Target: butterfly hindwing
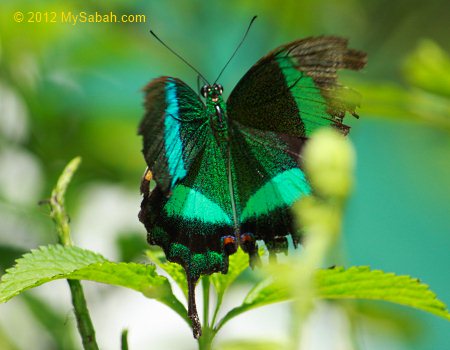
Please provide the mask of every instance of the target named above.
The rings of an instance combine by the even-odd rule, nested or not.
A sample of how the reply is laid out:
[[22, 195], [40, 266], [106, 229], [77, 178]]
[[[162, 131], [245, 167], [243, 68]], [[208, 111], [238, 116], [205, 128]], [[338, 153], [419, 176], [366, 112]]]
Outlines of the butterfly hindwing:
[[171, 195], [165, 202], [161, 212], [161, 216], [158, 225], [167, 232], [169, 239], [167, 245], [155, 242], [163, 247], [169, 260], [178, 262], [185, 267], [188, 276], [196, 280], [203, 274], [208, 274], [219, 271], [226, 272], [228, 265], [228, 260], [223, 251], [221, 238], [233, 233], [233, 217], [226, 170], [227, 165], [226, 154], [215, 141], [212, 135], [206, 140], [204, 148], [194, 161], [188, 175], [175, 186]]
[[226, 146], [216, 142], [213, 133], [205, 134], [201, 148], [189, 162], [189, 168], [185, 176], [177, 182], [167, 196], [156, 178], [156, 188], [150, 191], [150, 182], [144, 177], [141, 188], [143, 195], [139, 217], [147, 229], [149, 243], [158, 245], [162, 247], [168, 260], [182, 265], [186, 272], [189, 291], [189, 315], [193, 323], [195, 337], [200, 336], [201, 330], [195, 304], [195, 285], [200, 276], [218, 272], [226, 273], [228, 269], [228, 256], [230, 252], [224, 247], [224, 238], [233, 235], [235, 229], [230, 194], [228, 178], [228, 150]]
[[344, 87], [340, 86], [337, 81], [337, 70], [346, 68], [356, 70], [360, 69], [365, 65], [366, 55], [362, 52], [347, 48], [347, 39], [335, 37], [316, 37], [299, 40], [279, 47], [258, 61], [243, 77], [232, 92], [227, 102], [227, 110], [230, 118], [250, 127], [304, 137], [310, 136], [311, 132], [321, 126], [331, 125], [347, 131], [348, 127], [342, 124], [342, 120], [346, 112], [354, 113], [355, 107], [355, 102], [350, 102], [343, 98]]
[[303, 142], [290, 142], [289, 138], [284, 138], [272, 132], [265, 132], [242, 125], [237, 122], [232, 122], [230, 132], [233, 141], [230, 146], [233, 168], [234, 194], [241, 233], [249, 233], [253, 235], [255, 240], [263, 240], [271, 253], [279, 252], [280, 248], [287, 248], [286, 236], [291, 234], [295, 244], [299, 239], [299, 233], [293, 224], [290, 209], [293, 202], [310, 193], [310, 188], [303, 172], [298, 165], [298, 154]]

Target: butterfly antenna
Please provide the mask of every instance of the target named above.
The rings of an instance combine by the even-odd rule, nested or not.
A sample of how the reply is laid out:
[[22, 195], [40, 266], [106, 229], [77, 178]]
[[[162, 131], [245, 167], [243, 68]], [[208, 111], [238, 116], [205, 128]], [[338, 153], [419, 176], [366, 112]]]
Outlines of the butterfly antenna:
[[217, 78], [214, 82], [214, 84], [218, 81], [220, 77], [228, 65], [234, 57], [237, 52], [243, 43], [246, 38], [253, 23], [257, 17], [256, 14], [251, 20], [245, 33], [243, 37], [238, 45], [232, 55], [227, 62], [220, 72], [218, 77]]
[[198, 74], [204, 81], [210, 85], [207, 79], [192, 65], [180, 55], [172, 49], [166, 44], [151, 30], [150, 29], [150, 33], [165, 47], [176, 56], [180, 59]]

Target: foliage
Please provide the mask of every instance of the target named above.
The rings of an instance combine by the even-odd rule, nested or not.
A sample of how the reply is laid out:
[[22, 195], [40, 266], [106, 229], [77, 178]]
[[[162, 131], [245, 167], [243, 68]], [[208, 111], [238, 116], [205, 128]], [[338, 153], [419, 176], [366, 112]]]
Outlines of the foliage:
[[[222, 319], [216, 320], [225, 293], [248, 267], [248, 256], [240, 251], [231, 257], [229, 273], [225, 275], [219, 274], [203, 278], [205, 315], [203, 335], [199, 340], [199, 349], [209, 349], [215, 336], [226, 322], [243, 313], [258, 307], [278, 302], [291, 301], [298, 312], [292, 319], [293, 337], [289, 348], [295, 349], [300, 338], [299, 327], [313, 308], [313, 301], [318, 298], [327, 299], [361, 299], [382, 300], [417, 308], [432, 313], [450, 320], [450, 315], [443, 304], [427, 286], [412, 278], [363, 267], [317, 269], [339, 236], [341, 215], [345, 199], [352, 186], [353, 151], [349, 143], [334, 131], [322, 130], [313, 137], [304, 153], [307, 171], [318, 194], [302, 200], [296, 206], [307, 233], [307, 248], [299, 258], [292, 258], [289, 264], [279, 264], [265, 270], [266, 276], [251, 289], [240, 305], [228, 311]], [[0, 302], [4, 302], [29, 289], [57, 279], [88, 280], [129, 288], [140, 292], [147, 297], [158, 300], [171, 308], [189, 323], [186, 309], [173, 293], [169, 280], [157, 273], [157, 266], [164, 270], [181, 288], [186, 296], [185, 278], [179, 265], [167, 262], [161, 254], [153, 250], [148, 251], [147, 255], [156, 265], [128, 262], [115, 263], [96, 253], [72, 246], [67, 217], [64, 206], [64, 193], [73, 173], [80, 160], [75, 158], [66, 168], [52, 193], [51, 203], [52, 213], [63, 245], [50, 245], [33, 250], [17, 260], [15, 266], [7, 270], [0, 281]], [[209, 285], [211, 281], [216, 292], [217, 300], [213, 318], [209, 323]], [[331, 172], [340, 174], [342, 187], [328, 185], [335, 180], [325, 174]], [[123, 348], [127, 346], [125, 332], [122, 336]]]
[[[427, 286], [416, 279], [406, 276], [398, 276], [392, 273], [388, 273], [378, 270], [372, 270], [366, 266], [356, 266], [348, 269], [341, 267], [317, 270], [315, 274], [315, 285], [317, 292], [316, 298], [331, 300], [336, 299], [365, 299], [386, 301], [412, 307], [426, 311], [450, 320], [450, 315], [445, 306]], [[295, 297], [301, 297], [300, 295], [294, 296], [290, 295], [286, 286], [286, 281], [282, 282], [272, 278], [268, 278], [255, 285], [245, 298], [241, 305], [231, 310], [221, 321], [219, 328], [231, 319], [249, 310], [274, 303], [288, 301]], [[290, 266], [282, 266], [281, 269], [288, 270]]]
[[0, 302], [6, 302], [11, 298], [29, 289], [57, 279], [67, 279], [86, 280], [126, 287], [143, 293], [146, 297], [157, 299], [172, 308], [185, 319], [186, 309], [174, 296], [171, 291], [171, 286], [166, 278], [157, 274], [154, 265], [148, 265], [133, 263], [113, 263], [96, 253], [76, 247], [65, 247], [61, 245], [51, 245], [33, 250], [16, 261], [16, 265], [3, 276], [0, 286]]
[[[139, 292], [149, 298], [155, 299], [167, 305], [188, 322], [185, 308], [172, 293], [170, 284], [166, 278], [157, 274], [155, 266], [133, 263], [113, 263], [96, 253], [76, 247], [64, 247], [60, 245], [51, 245], [34, 250], [17, 260], [16, 265], [3, 276], [0, 286], [0, 302], [6, 302], [11, 298], [31, 288], [59, 279], [69, 279], [86, 280], [129, 288]], [[331, 269], [318, 269], [314, 276], [317, 292], [316, 298], [327, 299], [367, 299], [387, 301], [413, 307], [432, 313], [450, 320], [450, 316], [445, 306], [427, 286], [408, 276], [398, 276], [378, 270], [374, 271], [367, 267], [354, 267], [347, 269], [338, 267]], [[255, 285], [243, 300], [241, 305], [229, 311], [214, 328], [218, 331], [226, 322], [247, 311], [270, 304], [292, 300], [295, 296], [289, 294], [286, 284], [269, 276]], [[248, 257], [242, 252], [233, 256], [234, 266], [248, 266]], [[220, 286], [232, 284], [226, 275], [217, 275], [215, 284]], [[289, 266], [283, 265], [280, 269], [289, 271]], [[216, 288], [223, 294], [228, 288]], [[243, 270], [235, 274], [235, 279]], [[170, 276], [176, 278], [178, 272]]]

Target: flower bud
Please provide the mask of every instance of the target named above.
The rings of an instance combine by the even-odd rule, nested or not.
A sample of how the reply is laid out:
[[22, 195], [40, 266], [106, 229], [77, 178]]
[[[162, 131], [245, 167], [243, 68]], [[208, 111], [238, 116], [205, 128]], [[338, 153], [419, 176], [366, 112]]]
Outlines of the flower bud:
[[305, 147], [303, 155], [304, 163], [306, 172], [314, 192], [318, 195], [327, 198], [329, 197], [345, 199], [350, 193], [353, 183], [353, 172], [355, 160], [355, 153], [350, 141], [333, 129], [319, 129], [311, 138]]

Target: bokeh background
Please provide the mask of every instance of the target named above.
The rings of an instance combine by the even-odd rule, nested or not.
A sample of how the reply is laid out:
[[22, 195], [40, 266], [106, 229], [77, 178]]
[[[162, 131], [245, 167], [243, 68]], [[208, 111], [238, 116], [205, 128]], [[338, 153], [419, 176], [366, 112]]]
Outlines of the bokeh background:
[[[140, 179], [145, 167], [136, 130], [143, 112], [141, 88], [154, 78], [163, 75], [179, 77], [195, 88], [196, 74], [147, 33], [151, 27], [170, 45], [211, 80], [215, 78], [239, 41], [252, 16], [259, 16], [243, 46], [221, 79], [226, 95], [253, 63], [276, 46], [306, 36], [328, 34], [349, 37], [351, 46], [368, 52], [369, 63], [362, 73], [342, 73], [342, 80], [357, 89], [362, 95], [361, 119], [352, 123], [351, 135], [357, 154], [357, 184], [346, 213], [342, 251], [336, 259], [346, 265], [359, 264], [419, 278], [430, 286], [445, 303], [450, 304], [450, 73], [448, 17], [450, 2], [443, 0], [358, 0], [250, 1], [246, 0], [204, 1], [64, 1], [2, 0], [0, 4], [0, 272], [12, 265], [15, 258], [31, 248], [56, 242], [56, 236], [47, 207], [36, 204], [48, 196], [62, 167], [74, 156], [82, 155], [83, 163], [70, 188], [67, 198], [75, 242], [80, 246], [100, 252], [110, 259], [144, 261], [145, 231], [137, 219]], [[450, 350], [450, 330], [448, 322], [422, 312], [380, 303], [359, 303], [352, 322], [357, 325], [351, 341], [344, 341], [349, 322], [333, 307], [321, 304], [310, 327], [314, 349], [423, 349]], [[119, 349], [120, 329], [129, 328], [130, 349], [194, 349], [195, 345], [188, 328], [168, 309], [131, 291], [84, 283], [100, 347], [104, 349]], [[39, 288], [0, 306], [0, 349], [81, 349], [66, 283], [61, 280]], [[252, 312], [226, 327], [218, 341], [237, 338], [281, 338], [287, 325], [287, 305], [277, 305]], [[112, 24], [15, 23], [12, 17], [16, 11], [64, 11], [146, 15], [146, 23]]]

